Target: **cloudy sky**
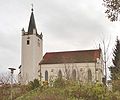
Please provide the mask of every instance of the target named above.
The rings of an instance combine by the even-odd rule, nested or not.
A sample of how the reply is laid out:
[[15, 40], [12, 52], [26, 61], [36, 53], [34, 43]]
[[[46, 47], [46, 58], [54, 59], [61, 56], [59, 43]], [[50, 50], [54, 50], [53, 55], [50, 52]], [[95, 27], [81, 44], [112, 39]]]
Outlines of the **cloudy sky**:
[[114, 46], [115, 41], [117, 34], [120, 38], [119, 32], [120, 34], [120, 21], [116, 22], [110, 22], [107, 18], [105, 14], [105, 9], [102, 4], [102, 0], [49, 0], [0, 0], [0, 69], [1, 67], [0, 72], [1, 73], [8, 71], [8, 67], [14, 67], [18, 69], [18, 68], [21, 63], [21, 30], [24, 26], [26, 32], [27, 31], [31, 12], [31, 5], [33, 2], [34, 8], [34, 14], [38, 32], [43, 32], [44, 40], [44, 54], [45, 52], [56, 51], [66, 51], [86, 49], [94, 49], [99, 47], [99, 42], [100, 44], [103, 39], [106, 41], [106, 45], [110, 39], [110, 47], [109, 52], [111, 53]]

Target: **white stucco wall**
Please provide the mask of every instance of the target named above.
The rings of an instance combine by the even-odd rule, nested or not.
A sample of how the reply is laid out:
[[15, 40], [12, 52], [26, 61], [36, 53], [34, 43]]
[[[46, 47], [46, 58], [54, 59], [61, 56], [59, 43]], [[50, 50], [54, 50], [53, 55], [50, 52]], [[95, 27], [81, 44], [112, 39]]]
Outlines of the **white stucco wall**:
[[[22, 51], [21, 55], [22, 53], [21, 58], [21, 63], [22, 67], [21, 68], [21, 72], [22, 80], [21, 80], [23, 84], [30, 82], [28, 81], [32, 81], [36, 78], [38, 78], [39, 63], [42, 58], [43, 54], [43, 45], [42, 41], [43, 43], [42, 38], [41, 40], [38, 36], [34, 35], [23, 35], [22, 38], [22, 50], [20, 51]], [[28, 44], [27, 46], [27, 40], [31, 41], [30, 42], [29, 46]]]
[[72, 70], [75, 69], [76, 71], [76, 80], [82, 81], [83, 82], [87, 82], [88, 78], [88, 69], [90, 69], [92, 73], [92, 82], [96, 82], [97, 81], [102, 82], [103, 72], [100, 70], [102, 70], [102, 66], [101, 63], [70, 63], [66, 64], [43, 64], [41, 65], [42, 81], [45, 81], [45, 71], [48, 71], [48, 82], [51, 78], [52, 77], [54, 79], [58, 77], [58, 73], [60, 69], [62, 72], [63, 79], [64, 78], [66, 78], [66, 74], [65, 69], [71, 70], [70, 71], [70, 77], [72, 76], [71, 73], [72, 75]]

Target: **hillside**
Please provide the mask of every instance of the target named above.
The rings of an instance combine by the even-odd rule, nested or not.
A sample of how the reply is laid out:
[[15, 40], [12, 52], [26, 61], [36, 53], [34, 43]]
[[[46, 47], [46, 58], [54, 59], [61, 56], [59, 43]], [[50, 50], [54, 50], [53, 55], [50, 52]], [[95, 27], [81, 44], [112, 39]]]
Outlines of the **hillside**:
[[120, 92], [114, 92], [114, 93], [110, 91], [107, 90], [104, 85], [98, 83], [94, 84], [80, 84], [76, 82], [69, 81], [69, 82], [64, 81], [64, 82], [57, 81], [52, 87], [46, 86], [48, 85], [44, 86], [41, 86], [25, 94], [20, 97], [14, 100], [120, 100], [120, 96], [119, 94]]

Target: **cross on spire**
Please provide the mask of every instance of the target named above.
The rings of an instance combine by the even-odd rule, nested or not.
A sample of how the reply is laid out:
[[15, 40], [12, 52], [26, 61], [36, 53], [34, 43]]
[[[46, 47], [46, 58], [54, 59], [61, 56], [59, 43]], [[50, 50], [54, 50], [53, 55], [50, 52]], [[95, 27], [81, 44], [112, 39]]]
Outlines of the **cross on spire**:
[[31, 10], [33, 13], [33, 4], [31, 4], [32, 8]]

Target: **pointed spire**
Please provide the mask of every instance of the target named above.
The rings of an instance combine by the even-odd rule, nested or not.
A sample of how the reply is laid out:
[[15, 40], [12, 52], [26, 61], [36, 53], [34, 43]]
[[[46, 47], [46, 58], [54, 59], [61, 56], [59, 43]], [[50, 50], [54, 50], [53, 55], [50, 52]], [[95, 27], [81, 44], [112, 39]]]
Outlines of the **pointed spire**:
[[33, 11], [33, 5], [32, 3], [32, 7], [31, 12], [32, 10], [29, 23], [28, 32], [28, 34], [33, 34], [33, 30], [35, 30], [37, 35], [37, 31], [35, 22]]

